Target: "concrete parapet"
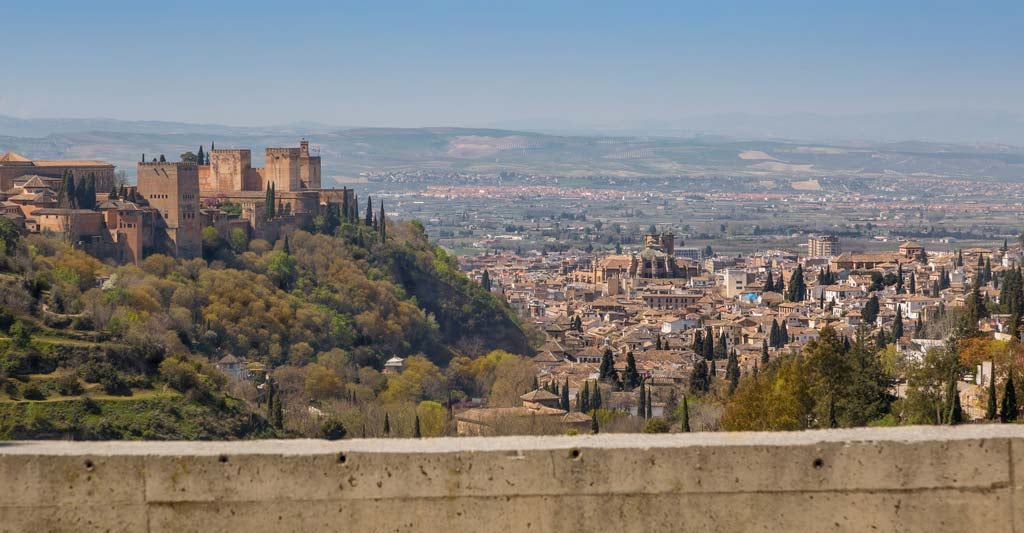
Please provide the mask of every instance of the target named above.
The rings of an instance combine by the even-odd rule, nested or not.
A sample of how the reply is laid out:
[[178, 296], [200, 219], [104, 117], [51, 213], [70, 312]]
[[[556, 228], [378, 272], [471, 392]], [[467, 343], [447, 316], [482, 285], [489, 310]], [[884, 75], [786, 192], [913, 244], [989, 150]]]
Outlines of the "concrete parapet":
[[0, 530], [227, 531], [415, 531], [455, 533], [465, 531], [1010, 531], [1024, 528], [1024, 504], [1018, 496], [1024, 426], [977, 426], [842, 430], [789, 433], [718, 433], [399, 440], [94, 443], [58, 442], [0, 442]]

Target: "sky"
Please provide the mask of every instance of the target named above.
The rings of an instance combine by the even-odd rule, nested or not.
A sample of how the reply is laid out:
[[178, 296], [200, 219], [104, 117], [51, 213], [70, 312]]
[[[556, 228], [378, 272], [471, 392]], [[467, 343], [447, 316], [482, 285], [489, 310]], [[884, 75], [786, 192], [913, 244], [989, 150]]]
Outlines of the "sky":
[[730, 2], [726, 1], [580, 2], [547, 1], [487, 2], [343, 2], [181, 1], [169, 2], [14, 1], [3, 7], [5, 23], [0, 35], [0, 114], [22, 117], [94, 117], [249, 125], [276, 125], [309, 121], [342, 126], [383, 126], [553, 124], [615, 124], [667, 121], [689, 116], [728, 113], [780, 114], [795, 113], [848, 114], [931, 111], [987, 111], [1024, 115], [1024, 2], [821, 2]]

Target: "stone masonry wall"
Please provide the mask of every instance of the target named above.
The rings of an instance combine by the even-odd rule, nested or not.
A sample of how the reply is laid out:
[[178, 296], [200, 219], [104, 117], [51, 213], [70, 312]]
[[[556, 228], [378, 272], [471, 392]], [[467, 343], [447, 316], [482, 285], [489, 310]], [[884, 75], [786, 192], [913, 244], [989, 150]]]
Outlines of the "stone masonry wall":
[[0, 531], [359, 531], [461, 532], [578, 531], [981, 531], [1004, 532], [1024, 530], [1024, 502], [1019, 495], [1024, 427], [987, 425], [946, 428], [917, 427], [784, 433], [731, 433], [389, 440], [130, 443], [0, 442]]

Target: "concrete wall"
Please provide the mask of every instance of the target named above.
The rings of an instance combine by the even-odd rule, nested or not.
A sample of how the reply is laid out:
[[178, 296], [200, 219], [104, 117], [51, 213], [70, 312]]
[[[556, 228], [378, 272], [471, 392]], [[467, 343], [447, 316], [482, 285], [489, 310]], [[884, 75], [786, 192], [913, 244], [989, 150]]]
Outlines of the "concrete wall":
[[614, 435], [591, 437], [472, 438], [468, 439], [134, 443], [0, 442], [0, 531], [359, 531], [476, 532], [559, 531], [975, 531], [1010, 532], [1024, 529], [1024, 503], [1020, 496], [1024, 433], [1023, 426], [969, 426], [953, 428], [899, 428], [765, 434]]

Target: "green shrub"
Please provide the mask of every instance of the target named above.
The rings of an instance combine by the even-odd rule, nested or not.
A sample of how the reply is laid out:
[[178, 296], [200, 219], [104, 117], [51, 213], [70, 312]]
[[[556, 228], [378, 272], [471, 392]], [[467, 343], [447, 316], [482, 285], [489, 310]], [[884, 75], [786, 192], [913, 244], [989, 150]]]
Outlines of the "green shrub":
[[42, 389], [38, 385], [34, 383], [29, 383], [24, 386], [22, 392], [23, 397], [28, 400], [33, 400], [37, 401], [46, 399], [46, 395]]
[[339, 440], [344, 438], [347, 434], [347, 430], [342, 422], [339, 420], [331, 418], [322, 424], [320, 430], [320, 436], [325, 439], [330, 440]]
[[82, 393], [83, 389], [76, 375], [70, 373], [58, 378], [55, 382], [55, 388], [61, 395], [68, 396], [78, 395]]
[[669, 428], [667, 422], [661, 419], [652, 419], [648, 421], [643, 429], [643, 433], [669, 433]]

